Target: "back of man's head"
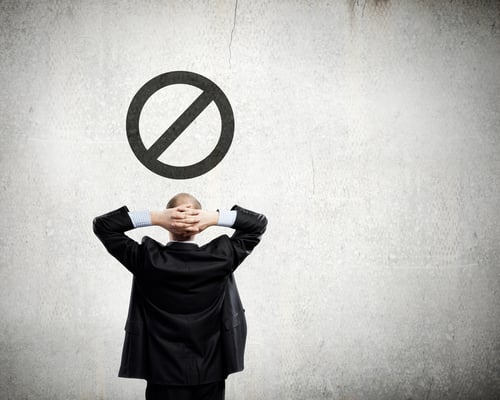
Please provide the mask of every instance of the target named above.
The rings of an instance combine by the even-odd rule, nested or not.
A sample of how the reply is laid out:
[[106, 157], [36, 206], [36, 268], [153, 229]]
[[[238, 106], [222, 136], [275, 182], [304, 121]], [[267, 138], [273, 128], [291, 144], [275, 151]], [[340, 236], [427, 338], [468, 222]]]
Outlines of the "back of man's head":
[[191, 194], [182, 192], [177, 194], [168, 201], [166, 208], [174, 208], [180, 205], [185, 204], [190, 204], [193, 208], [197, 209], [201, 209], [201, 203], [192, 195]]

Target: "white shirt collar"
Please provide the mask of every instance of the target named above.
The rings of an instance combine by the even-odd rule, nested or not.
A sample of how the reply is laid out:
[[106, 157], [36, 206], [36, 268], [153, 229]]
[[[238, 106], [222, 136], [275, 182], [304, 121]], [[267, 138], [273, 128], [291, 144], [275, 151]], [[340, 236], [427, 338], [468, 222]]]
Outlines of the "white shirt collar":
[[185, 243], [194, 244], [198, 245], [198, 243], [194, 241], [183, 241], [171, 240], [166, 243]]

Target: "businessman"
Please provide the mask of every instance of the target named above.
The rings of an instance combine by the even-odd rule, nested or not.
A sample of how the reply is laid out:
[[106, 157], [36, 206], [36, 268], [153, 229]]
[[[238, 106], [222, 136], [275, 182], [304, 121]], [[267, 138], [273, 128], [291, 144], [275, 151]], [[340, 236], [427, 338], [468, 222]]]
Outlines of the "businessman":
[[[233, 272], [257, 245], [266, 229], [267, 221], [265, 216], [235, 205], [231, 210], [204, 211], [198, 200], [188, 193], [179, 193], [168, 202], [166, 209], [158, 211], [130, 211], [124, 206], [94, 219], [93, 230], [109, 252], [133, 274], [132, 287], [120, 368], [118, 376], [145, 379], [147, 383], [145, 399], [206, 400], [224, 399], [225, 380], [230, 373], [242, 371], [246, 334], [246, 320], [234, 279]], [[152, 225], [161, 226], [169, 231], [170, 241], [164, 245], [145, 235], [139, 244], [124, 233], [131, 229]], [[234, 228], [233, 236], [222, 235], [202, 246], [194, 242], [195, 235], [214, 225]]]

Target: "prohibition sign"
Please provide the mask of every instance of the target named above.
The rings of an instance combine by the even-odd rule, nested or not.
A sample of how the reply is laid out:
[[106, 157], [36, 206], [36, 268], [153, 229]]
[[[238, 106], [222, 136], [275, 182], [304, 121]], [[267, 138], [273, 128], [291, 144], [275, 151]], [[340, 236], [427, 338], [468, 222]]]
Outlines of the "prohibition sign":
[[[156, 76], [143, 85], [132, 99], [127, 113], [126, 128], [128, 141], [134, 153], [141, 163], [153, 172], [166, 178], [179, 179], [187, 179], [199, 176], [211, 170], [222, 160], [229, 149], [233, 138], [234, 128], [234, 115], [230, 104], [227, 98], [220, 88], [210, 80], [203, 76], [192, 72], [184, 71], [173, 71]], [[221, 118], [221, 133], [215, 148], [206, 158], [194, 164], [187, 166], [174, 166], [163, 163], [157, 159], [183, 132], [213, 100], [219, 111]], [[185, 84], [197, 87], [203, 91], [194, 101], [156, 141], [147, 149], [144, 144], [139, 131], [139, 121], [141, 112], [147, 100], [156, 92], [162, 88], [173, 84]]]

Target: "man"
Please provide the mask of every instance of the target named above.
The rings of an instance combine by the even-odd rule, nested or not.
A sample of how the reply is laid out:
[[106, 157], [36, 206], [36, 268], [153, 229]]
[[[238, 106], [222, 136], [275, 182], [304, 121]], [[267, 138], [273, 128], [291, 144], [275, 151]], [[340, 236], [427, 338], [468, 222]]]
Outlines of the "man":
[[[258, 243], [267, 226], [266, 216], [234, 205], [231, 210], [208, 211], [202, 209], [198, 200], [188, 193], [179, 193], [168, 202], [166, 209], [159, 211], [130, 211], [125, 206], [93, 219], [93, 229], [108, 251], [134, 275], [120, 369], [118, 376], [147, 379], [146, 400], [165, 399], [185, 400], [224, 399], [225, 383], [228, 374], [242, 370], [246, 331], [246, 321], [232, 273]], [[140, 244], [123, 233], [135, 228], [151, 225], [161, 226], [169, 231], [170, 241], [165, 245], [145, 236]], [[193, 240], [196, 234], [215, 225], [235, 228], [233, 236], [222, 235], [202, 246], [198, 246]]]

